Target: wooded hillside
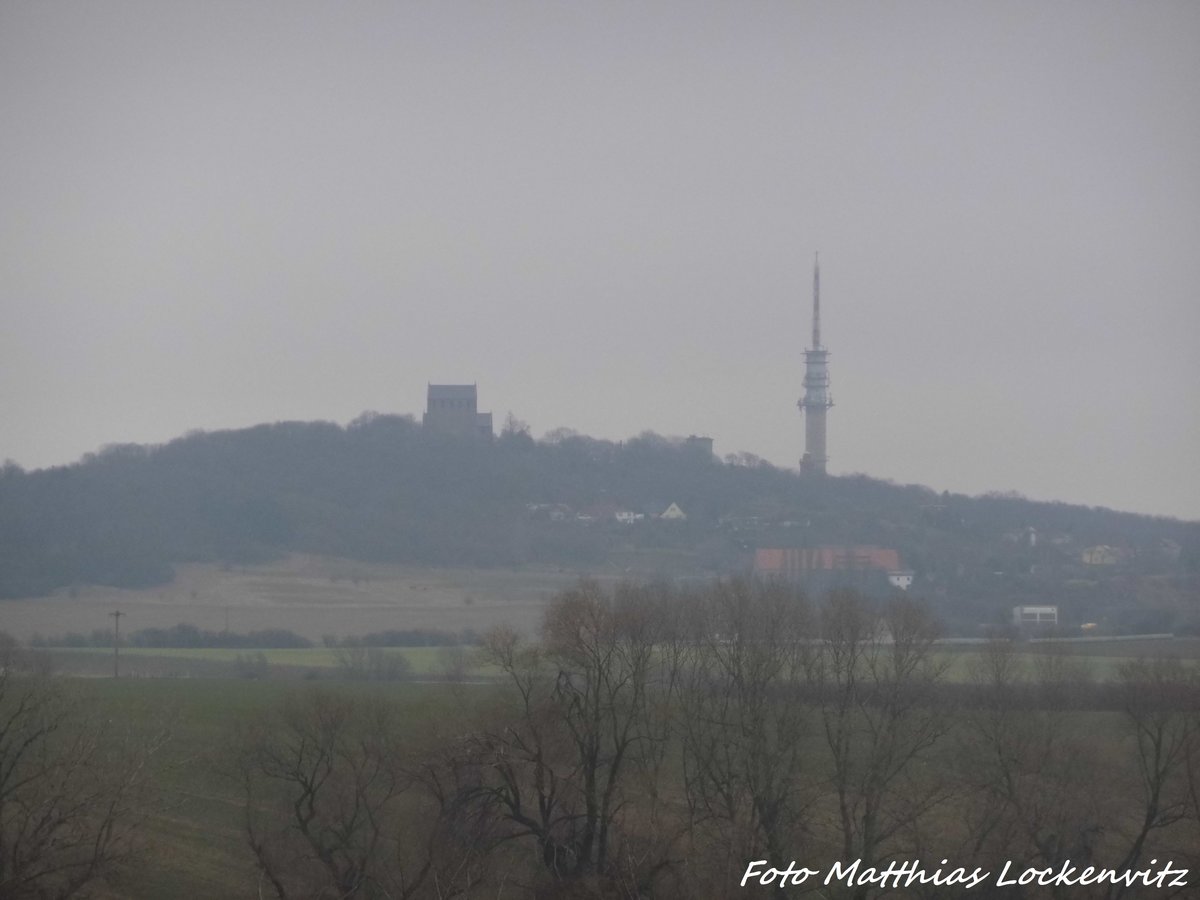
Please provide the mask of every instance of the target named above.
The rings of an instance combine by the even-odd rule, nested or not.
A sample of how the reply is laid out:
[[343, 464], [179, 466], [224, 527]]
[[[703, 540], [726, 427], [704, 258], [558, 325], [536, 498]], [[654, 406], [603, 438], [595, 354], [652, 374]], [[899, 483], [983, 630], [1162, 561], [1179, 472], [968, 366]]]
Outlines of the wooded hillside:
[[[1200, 524], [996, 494], [974, 498], [856, 476], [805, 479], [741, 453], [721, 461], [689, 445], [648, 433], [618, 444], [561, 431], [539, 442], [513, 427], [492, 442], [427, 434], [409, 417], [366, 414], [344, 427], [325, 422], [267, 424], [241, 430], [190, 434], [162, 446], [114, 445], [69, 466], [27, 472], [10, 463], [0, 470], [0, 597], [36, 596], [82, 582], [135, 588], [170, 580], [174, 563], [193, 562], [246, 563], [298, 552], [365, 560], [456, 566], [503, 566], [548, 562], [573, 567], [634, 566], [639, 574], [654, 574], [657, 559], [674, 561], [665, 574], [729, 574], [748, 570], [755, 548], [866, 544], [895, 548], [916, 577], [912, 592], [927, 597], [938, 614], [955, 630], [1004, 620], [1013, 604], [1054, 602], [1068, 622], [1099, 621], [1114, 630], [1200, 630]], [[684, 522], [655, 519], [672, 502], [687, 514]], [[1086, 550], [1107, 547], [1103, 562], [1084, 563]]]

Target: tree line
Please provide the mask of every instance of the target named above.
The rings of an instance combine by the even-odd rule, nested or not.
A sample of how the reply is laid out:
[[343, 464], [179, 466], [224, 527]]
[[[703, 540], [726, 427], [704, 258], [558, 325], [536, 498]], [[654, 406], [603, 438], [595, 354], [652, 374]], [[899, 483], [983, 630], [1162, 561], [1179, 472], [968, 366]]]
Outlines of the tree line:
[[[272, 628], [241, 632], [208, 630], [186, 623], [180, 623], [167, 628], [154, 627], [136, 630], [120, 638], [120, 646], [169, 649], [174, 648], [294, 649], [314, 647], [313, 641], [288, 629]], [[453, 632], [441, 629], [408, 628], [379, 630], [361, 635], [325, 635], [321, 642], [324, 647], [437, 647], [479, 644], [480, 635], [469, 627]], [[46, 635], [34, 634], [28, 643], [33, 648], [112, 648], [115, 637], [113, 629], [93, 629], [90, 633], [74, 632]]]
[[[920, 603], [902, 598], [881, 605], [851, 592], [835, 592], [815, 604], [785, 586], [734, 580], [696, 591], [629, 585], [610, 592], [585, 582], [554, 600], [536, 643], [501, 629], [486, 636], [483, 653], [505, 675], [505, 686], [475, 708], [451, 712], [433, 727], [401, 721], [388, 703], [325, 692], [298, 695], [272, 719], [245, 725], [224, 764], [244, 790], [247, 842], [265, 881], [280, 900], [322, 897], [714, 898], [736, 896], [876, 897], [885, 893], [877, 883], [741, 886], [751, 861], [782, 869], [796, 859], [815, 871], [856, 862], [863, 873], [905, 859], [993, 872], [1094, 865], [1124, 872], [1168, 857], [1180, 866], [1200, 866], [1200, 679], [1195, 667], [1163, 659], [1126, 665], [1114, 686], [1120, 701], [1112, 712], [1076, 711], [1074, 701], [1087, 678], [1068, 655], [1044, 654], [1024, 672], [1010, 643], [996, 640], [978, 655], [959, 703], [946, 702], [947, 658], [936, 649], [937, 625]], [[1138, 897], [1124, 884], [996, 888], [988, 897]], [[887, 896], [945, 897], [944, 888], [918, 884]]]
[[[625, 585], [609, 590], [585, 581], [550, 602], [538, 641], [501, 628], [487, 634], [479, 651], [503, 676], [500, 685], [454, 686], [455, 701], [414, 719], [380, 690], [354, 688], [297, 690], [281, 708], [234, 723], [207, 760], [240, 797], [245, 850], [259, 872], [258, 895], [287, 900], [527, 896], [538, 898], [717, 898], [733, 896], [944, 897], [945, 889], [927, 882], [887, 891], [876, 881], [768, 885], [749, 873], [800, 865], [817, 872], [843, 865], [864, 874], [912, 859], [932, 868], [1064, 872], [1074, 866], [1134, 872], [1165, 860], [1195, 870], [1200, 854], [1200, 671], [1170, 658], [1128, 663], [1110, 686], [1110, 708], [1092, 709], [1086, 701], [1089, 676], [1075, 656], [1044, 652], [1026, 668], [1009, 641], [993, 640], [951, 679], [952, 660], [935, 643], [940, 628], [923, 604], [904, 596], [882, 603], [845, 590], [812, 601], [788, 585], [734, 580], [684, 590], [662, 585]], [[127, 860], [155, 798], [154, 759], [170, 731], [140, 724], [136, 735], [120, 722], [77, 708], [56, 683], [21, 672], [12, 641], [0, 645], [0, 897], [77, 897]], [[1119, 882], [1100, 885], [1016, 884], [979, 895], [1015, 898], [1132, 897], [1150, 894]]]

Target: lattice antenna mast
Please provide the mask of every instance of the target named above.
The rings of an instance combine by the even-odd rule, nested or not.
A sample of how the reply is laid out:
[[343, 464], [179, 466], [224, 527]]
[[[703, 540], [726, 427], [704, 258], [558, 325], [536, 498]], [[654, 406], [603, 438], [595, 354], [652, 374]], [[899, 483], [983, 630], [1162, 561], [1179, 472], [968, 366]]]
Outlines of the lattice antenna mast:
[[827, 361], [829, 352], [822, 346], [820, 328], [820, 279], [818, 254], [814, 262], [813, 284], [812, 345], [805, 353], [804, 397], [797, 404], [806, 417], [805, 430], [805, 452], [800, 462], [801, 472], [821, 475], [825, 475], [827, 462], [826, 445], [826, 414], [832, 403]]

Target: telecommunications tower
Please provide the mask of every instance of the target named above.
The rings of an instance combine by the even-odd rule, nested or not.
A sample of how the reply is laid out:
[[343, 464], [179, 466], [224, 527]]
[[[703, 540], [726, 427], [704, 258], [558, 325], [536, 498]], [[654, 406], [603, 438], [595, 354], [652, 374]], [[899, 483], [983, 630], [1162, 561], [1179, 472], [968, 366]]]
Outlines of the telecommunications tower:
[[827, 462], [826, 445], [826, 428], [827, 410], [833, 405], [828, 372], [828, 352], [821, 343], [820, 326], [820, 299], [819, 254], [814, 263], [813, 288], [812, 347], [804, 352], [805, 358], [804, 396], [797, 404], [806, 417], [805, 428], [805, 452], [800, 462], [801, 474], [825, 475]]

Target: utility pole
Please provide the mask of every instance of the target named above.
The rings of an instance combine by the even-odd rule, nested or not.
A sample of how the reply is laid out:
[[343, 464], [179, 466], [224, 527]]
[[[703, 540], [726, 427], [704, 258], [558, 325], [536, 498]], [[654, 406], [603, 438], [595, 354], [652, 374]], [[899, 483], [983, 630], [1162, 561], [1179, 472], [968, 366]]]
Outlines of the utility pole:
[[114, 641], [113, 645], [114, 653], [114, 671], [113, 678], [119, 678], [119, 620], [121, 616], [125, 614], [118, 610], [110, 613], [109, 616], [114, 618]]

